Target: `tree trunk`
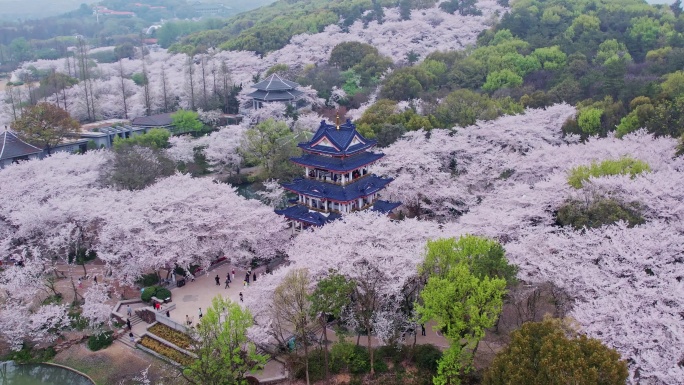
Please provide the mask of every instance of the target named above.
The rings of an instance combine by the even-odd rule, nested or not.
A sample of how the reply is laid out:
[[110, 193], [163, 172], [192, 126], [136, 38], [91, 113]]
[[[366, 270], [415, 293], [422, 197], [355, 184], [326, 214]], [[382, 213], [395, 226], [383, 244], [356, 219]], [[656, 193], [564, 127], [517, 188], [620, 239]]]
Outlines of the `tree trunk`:
[[168, 100], [167, 91], [166, 78], [165, 69], [163, 65], [162, 66], [161, 72], [162, 82], [162, 88], [164, 107], [164, 112], [168, 112]]
[[367, 336], [368, 346], [370, 361], [370, 376], [374, 376], [374, 353], [372, 348], [371, 335], [371, 330], [370, 325], [367, 325]]
[[203, 106], [206, 111], [208, 109], [207, 90], [205, 64], [205, 57], [203, 54], [201, 57], [202, 83], [203, 91]]
[[329, 378], [329, 366], [328, 349], [327, 326], [327, 317], [325, 314], [321, 316], [321, 323], [323, 330], [323, 338], [324, 352], [325, 378], [327, 382]]
[[189, 62], [189, 70], [190, 92], [190, 102], [191, 110], [195, 110], [194, 86], [193, 73], [193, 65], [194, 67], [193, 58], [189, 56], [188, 64]]
[[305, 335], [303, 335], [302, 342], [304, 346], [305, 360], [305, 367], [306, 385], [310, 385], [309, 372], [309, 365], [308, 346], [308, 342]]
[[121, 58], [119, 58], [119, 67], [120, 73], [121, 87], [122, 97], [124, 112], [124, 119], [128, 119], [127, 107], [126, 92], [124, 78], [123, 68]]

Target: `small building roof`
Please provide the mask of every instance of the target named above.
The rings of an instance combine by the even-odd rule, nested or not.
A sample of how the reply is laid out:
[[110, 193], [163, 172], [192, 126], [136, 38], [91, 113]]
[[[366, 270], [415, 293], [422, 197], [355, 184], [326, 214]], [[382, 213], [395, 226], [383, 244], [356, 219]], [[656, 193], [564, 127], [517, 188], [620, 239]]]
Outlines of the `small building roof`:
[[289, 90], [278, 90], [272, 91], [258, 90], [247, 94], [247, 96], [257, 100], [266, 101], [284, 101], [293, 100], [303, 94], [303, 92], [295, 89], [291, 89]]
[[402, 204], [399, 202], [392, 202], [381, 200], [377, 200], [371, 209], [371, 211], [381, 212], [379, 213], [387, 214], [393, 210], [394, 209], [400, 206]]
[[289, 219], [300, 221], [315, 226], [321, 226], [337, 219], [341, 218], [341, 214], [333, 213], [326, 214], [311, 210], [305, 206], [301, 205], [294, 205], [281, 210], [275, 210], [276, 214], [282, 215]]
[[383, 189], [394, 179], [390, 178], [382, 178], [375, 175], [371, 175], [359, 179], [347, 185], [343, 186], [310, 179], [299, 178], [294, 180], [290, 183], [281, 183], [284, 189], [303, 195], [315, 198], [340, 202], [349, 202], [359, 198], [366, 197]]
[[264, 80], [251, 86], [259, 90], [268, 91], [291, 90], [299, 87], [299, 84], [297, 83], [282, 79], [278, 74], [273, 74]]
[[162, 113], [164, 114], [159, 114], [147, 116], [137, 117], [130, 122], [134, 126], [157, 127], [167, 127], [172, 125], [173, 121], [171, 117], [172, 113]]
[[290, 159], [295, 163], [304, 166], [334, 171], [346, 172], [358, 169], [364, 166], [373, 163], [385, 156], [381, 153], [363, 152], [346, 158], [334, 157], [312, 154], [305, 154], [300, 157]]
[[367, 139], [359, 133], [348, 118], [345, 123], [338, 125], [327, 124], [325, 120], [321, 121], [321, 125], [310, 141], [305, 143], [299, 143], [298, 146], [305, 152], [344, 157], [353, 155], [360, 152], [368, 150], [376, 145], [377, 141]]
[[18, 138], [12, 131], [5, 131], [0, 134], [0, 160], [4, 160], [27, 156], [35, 154], [39, 154], [43, 152], [43, 150], [27, 143]]

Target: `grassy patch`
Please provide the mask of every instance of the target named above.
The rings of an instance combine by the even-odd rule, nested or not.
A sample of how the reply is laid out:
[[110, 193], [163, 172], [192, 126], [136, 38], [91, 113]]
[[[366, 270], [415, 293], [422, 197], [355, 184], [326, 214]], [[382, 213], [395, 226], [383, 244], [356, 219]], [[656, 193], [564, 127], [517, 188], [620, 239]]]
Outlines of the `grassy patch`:
[[624, 157], [617, 160], [606, 160], [600, 163], [595, 162], [588, 166], [579, 166], [570, 170], [568, 178], [568, 184], [577, 189], [582, 188], [584, 182], [588, 181], [590, 177], [612, 176], [615, 175], [625, 175], [629, 174], [632, 178], [642, 173], [651, 171], [650, 166], [646, 163], [642, 161], [627, 157]]

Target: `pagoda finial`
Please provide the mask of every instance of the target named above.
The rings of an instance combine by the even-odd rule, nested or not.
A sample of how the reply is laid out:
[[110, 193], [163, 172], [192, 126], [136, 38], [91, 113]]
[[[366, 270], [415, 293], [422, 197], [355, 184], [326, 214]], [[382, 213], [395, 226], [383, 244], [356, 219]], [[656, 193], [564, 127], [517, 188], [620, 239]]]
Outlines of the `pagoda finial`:
[[336, 116], [336, 129], [338, 130], [340, 129], [339, 116], [339, 111], [338, 109]]

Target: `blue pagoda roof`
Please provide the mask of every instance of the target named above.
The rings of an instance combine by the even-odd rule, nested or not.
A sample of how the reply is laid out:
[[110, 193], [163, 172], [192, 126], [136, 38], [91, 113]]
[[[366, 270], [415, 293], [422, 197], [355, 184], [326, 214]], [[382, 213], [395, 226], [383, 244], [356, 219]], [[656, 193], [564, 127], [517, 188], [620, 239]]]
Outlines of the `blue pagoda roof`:
[[401, 203], [399, 202], [392, 202], [381, 200], [377, 200], [371, 209], [371, 211], [382, 212], [380, 213], [386, 214], [388, 213], [397, 207], [401, 205]]
[[290, 159], [296, 164], [333, 171], [346, 172], [357, 169], [381, 159], [385, 154], [380, 153], [364, 152], [345, 158], [335, 157], [312, 154], [304, 154], [303, 156]]
[[309, 142], [301, 143], [298, 146], [306, 152], [345, 157], [371, 148], [376, 145], [377, 141], [364, 138], [356, 129], [355, 124], [354, 126], [348, 118], [345, 123], [338, 126], [326, 123], [326, 120], [322, 121], [320, 127]]
[[294, 205], [281, 210], [275, 210], [276, 214], [282, 215], [289, 219], [297, 220], [303, 222], [316, 226], [321, 226], [329, 222], [331, 222], [341, 217], [341, 215], [336, 213], [330, 213], [326, 215], [316, 211], [309, 210], [306, 206], [300, 205]]
[[296, 193], [316, 198], [336, 201], [341, 202], [348, 202], [377, 192], [381, 190], [394, 179], [390, 178], [382, 178], [375, 175], [370, 175], [344, 186], [319, 181], [310, 179], [299, 178], [294, 180], [290, 183], [282, 183], [282, 186], [286, 189]]

